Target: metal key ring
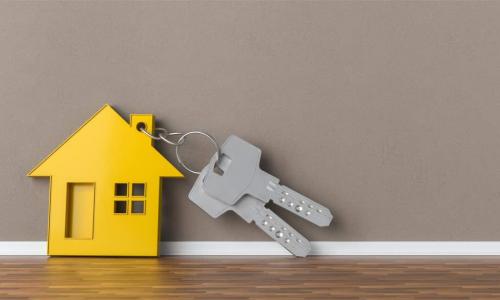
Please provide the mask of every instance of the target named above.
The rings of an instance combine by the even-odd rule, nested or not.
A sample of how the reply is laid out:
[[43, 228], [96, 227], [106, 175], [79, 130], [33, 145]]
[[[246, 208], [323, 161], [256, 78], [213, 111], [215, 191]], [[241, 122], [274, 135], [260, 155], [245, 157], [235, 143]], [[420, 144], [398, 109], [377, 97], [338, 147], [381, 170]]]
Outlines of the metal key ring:
[[180, 141], [180, 139], [176, 142], [174, 142], [170, 140], [164, 135], [169, 136], [183, 135], [183, 133], [174, 132], [170, 133], [164, 128], [157, 128], [156, 127], [155, 132], [159, 132], [156, 137], [154, 134], [151, 134], [144, 129], [146, 128], [140, 128], [139, 130], [146, 135], [151, 138], [155, 140], [161, 140], [171, 145], [176, 146], [181, 145], [184, 141], [185, 140]]
[[[176, 142], [170, 140], [166, 137], [167, 136], [176, 136], [183, 135], [183, 133], [176, 132], [172, 132], [170, 133], [165, 130], [164, 131], [166, 132], [166, 136], [164, 134], [163, 133], [159, 133], [158, 136], [160, 139], [170, 145], [175, 146], [179, 146], [183, 144], [184, 143], [184, 139], [181, 141], [180, 137]], [[162, 127], [161, 129], [163, 129]]]
[[175, 150], [177, 159], [183, 168], [192, 173], [200, 175], [198, 174], [202, 173], [200, 171], [196, 171], [188, 167], [183, 161], [180, 156], [179, 151], [179, 147], [183, 144], [186, 137], [193, 134], [198, 134], [206, 137], [209, 138], [212, 143], [216, 148], [217, 161], [221, 156], [220, 153], [220, 149], [214, 137], [204, 132], [198, 131], [191, 131], [181, 135], [177, 143], [179, 145], [175, 145]]
[[[150, 134], [150, 133], [146, 131], [144, 127], [139, 128], [140, 131], [149, 137], [155, 140], [159, 140], [162, 139], [158, 136], [153, 135], [155, 134]], [[162, 128], [156, 128], [156, 130], [161, 131], [165, 131], [166, 133], [166, 129]]]

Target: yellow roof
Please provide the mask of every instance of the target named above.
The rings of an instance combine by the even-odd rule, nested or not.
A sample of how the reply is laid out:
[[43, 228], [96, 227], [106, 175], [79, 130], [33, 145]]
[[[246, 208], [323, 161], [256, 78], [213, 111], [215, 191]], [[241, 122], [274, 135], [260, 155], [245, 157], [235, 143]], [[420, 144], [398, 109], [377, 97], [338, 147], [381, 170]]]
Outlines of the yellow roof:
[[[181, 173], [153, 147], [151, 139], [125, 121], [111, 106], [106, 104], [48, 156], [29, 172], [27, 176], [48, 176], [61, 175], [68, 178], [83, 179], [91, 178], [98, 174], [109, 173], [139, 176], [144, 173], [154, 174], [160, 177], [184, 177]], [[152, 120], [152, 115], [130, 115], [148, 117]]]

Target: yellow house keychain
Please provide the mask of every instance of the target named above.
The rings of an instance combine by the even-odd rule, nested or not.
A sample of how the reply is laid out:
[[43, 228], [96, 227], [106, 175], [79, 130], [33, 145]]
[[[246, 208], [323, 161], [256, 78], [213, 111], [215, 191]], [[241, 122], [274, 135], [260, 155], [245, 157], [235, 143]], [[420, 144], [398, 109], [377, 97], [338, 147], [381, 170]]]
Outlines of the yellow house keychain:
[[131, 114], [129, 124], [109, 105], [105, 105], [47, 157], [28, 173], [28, 176], [50, 177], [49, 225], [48, 230], [48, 255], [126, 256], [158, 256], [159, 250], [161, 199], [161, 178], [184, 176], [153, 147], [151, 138], [142, 133], [138, 128], [150, 133], [154, 132], [154, 116], [150, 114]]
[[[236, 136], [230, 136], [220, 148], [211, 135], [201, 131], [191, 131], [183, 133], [170, 132], [162, 128], [154, 128], [154, 119], [152, 115], [131, 114], [129, 123], [125, 122], [109, 105], [106, 105], [51, 154], [30, 172], [28, 176], [47, 176], [51, 178], [48, 241], [48, 255], [101, 255], [124, 256], [158, 256], [161, 203], [161, 177], [183, 177], [151, 144], [155, 140], [175, 146], [176, 157], [181, 167], [199, 176], [187, 197], [212, 217], [216, 218], [228, 211], [233, 211], [248, 223], [255, 223], [261, 230], [295, 256], [307, 256], [311, 250], [311, 245], [305, 237], [265, 206], [269, 201], [318, 226], [329, 226], [333, 217], [329, 209], [282, 184], [278, 178], [260, 169], [261, 149]], [[216, 150], [209, 163], [199, 172], [189, 168], [180, 157], [179, 150], [188, 136], [197, 134], [210, 139]]]

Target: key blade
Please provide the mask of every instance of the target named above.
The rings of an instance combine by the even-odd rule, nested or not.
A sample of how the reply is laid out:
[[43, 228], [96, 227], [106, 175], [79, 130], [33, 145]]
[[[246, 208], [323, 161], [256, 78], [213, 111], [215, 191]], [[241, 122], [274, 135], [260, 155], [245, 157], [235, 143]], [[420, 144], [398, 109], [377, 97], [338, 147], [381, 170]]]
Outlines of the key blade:
[[305, 257], [311, 252], [311, 246], [309, 241], [292, 227], [285, 222], [270, 210], [263, 207], [263, 209], [259, 215], [261, 217], [255, 220], [255, 224], [270, 237], [294, 255], [300, 257]]
[[265, 233], [295, 256], [304, 257], [310, 253], [311, 249], [310, 242], [303, 236], [273, 212], [271, 210], [264, 207], [264, 203], [260, 200], [247, 194], [236, 205], [234, 210], [240, 215], [242, 215], [238, 210], [241, 208], [249, 213], [253, 214], [253, 220], [258, 227]]
[[275, 184], [271, 182], [268, 188], [272, 190], [271, 197], [273, 203], [316, 225], [322, 227], [329, 226], [333, 218], [333, 216], [329, 209], [325, 207], [297, 192], [283, 185]]

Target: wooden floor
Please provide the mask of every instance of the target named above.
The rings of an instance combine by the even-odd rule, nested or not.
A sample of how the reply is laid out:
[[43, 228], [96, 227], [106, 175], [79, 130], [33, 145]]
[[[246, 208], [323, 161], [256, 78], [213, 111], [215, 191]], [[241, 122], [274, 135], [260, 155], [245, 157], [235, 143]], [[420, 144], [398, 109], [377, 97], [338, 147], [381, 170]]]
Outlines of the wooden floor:
[[500, 299], [500, 258], [449, 258], [351, 257], [311, 257], [303, 260], [285, 257], [163, 257], [159, 259], [141, 258], [118, 258], [0, 257], [0, 299], [58, 299], [62, 298], [75, 299], [81, 298], [98, 299], [145, 299], [149, 298], [166, 299], [374, 299]]

